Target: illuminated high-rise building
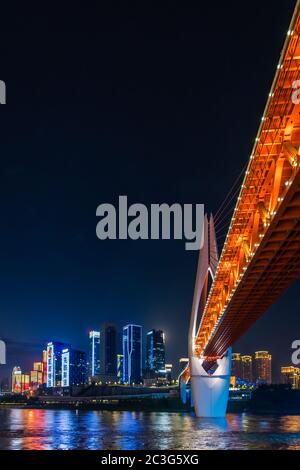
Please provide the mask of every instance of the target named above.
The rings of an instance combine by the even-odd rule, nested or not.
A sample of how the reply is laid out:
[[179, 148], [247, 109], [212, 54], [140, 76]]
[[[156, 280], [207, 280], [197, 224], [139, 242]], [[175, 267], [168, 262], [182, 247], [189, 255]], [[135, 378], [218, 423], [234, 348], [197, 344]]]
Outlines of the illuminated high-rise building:
[[100, 332], [98, 331], [90, 331], [89, 334], [89, 377], [99, 377], [100, 375]]
[[290, 384], [293, 389], [300, 389], [300, 368], [298, 368], [293, 366], [290, 366], [286, 367], [281, 367], [281, 382], [285, 384]]
[[242, 371], [242, 377], [241, 377], [243, 381], [250, 383], [253, 381], [252, 366], [252, 356], [250, 355], [243, 355], [242, 357], [241, 355]]
[[36, 389], [41, 385], [42, 385], [42, 380], [43, 376], [41, 371], [36, 370], [32, 370], [30, 373], [30, 387], [35, 390]]
[[86, 383], [87, 367], [86, 360], [86, 356], [85, 352], [79, 351], [71, 348], [67, 348], [62, 351], [62, 387], [68, 387], [74, 385], [80, 385]]
[[13, 393], [18, 394], [27, 393], [25, 392], [29, 391], [30, 385], [30, 376], [31, 375], [22, 373], [22, 371], [20, 367], [17, 366], [13, 368], [12, 375], [12, 385], [11, 389]]
[[58, 387], [62, 387], [62, 354], [63, 350], [70, 348], [70, 345], [58, 342], [49, 342], [47, 345], [47, 388]]
[[239, 353], [232, 353], [231, 373], [231, 375], [240, 379], [242, 379], [242, 365], [241, 354]]
[[120, 384], [123, 380], [123, 361], [124, 357], [123, 354], [117, 354], [117, 380]]
[[15, 366], [12, 371], [11, 389], [12, 393], [20, 394], [22, 390], [22, 384], [21, 386], [22, 376], [22, 372], [20, 367], [19, 366]]
[[146, 342], [146, 349], [147, 353], [146, 360], [146, 370], [152, 372], [156, 375], [161, 374], [159, 373], [165, 372], [165, 336], [162, 330], [157, 330], [153, 329], [147, 333]]
[[28, 374], [22, 374], [21, 377], [21, 393], [25, 393], [29, 391], [30, 387], [30, 375]]
[[255, 352], [255, 375], [256, 383], [260, 384], [264, 383], [267, 384], [271, 384], [272, 382], [272, 357], [269, 353], [268, 351], [257, 351], [259, 352]]
[[123, 382], [131, 384], [138, 384], [142, 382], [142, 327], [138, 325], [131, 324], [124, 327], [123, 328]]
[[43, 362], [34, 362], [33, 365], [33, 370], [31, 370], [30, 375], [30, 387], [32, 390], [36, 390], [37, 388], [43, 384]]
[[104, 324], [101, 329], [100, 338], [100, 368], [101, 380], [105, 382], [110, 381], [117, 381], [117, 330], [115, 324]]
[[43, 375], [42, 382], [43, 384], [47, 384], [47, 350], [43, 350], [43, 356], [42, 354], [43, 360]]
[[34, 362], [33, 365], [33, 369], [34, 371], [38, 371], [43, 372], [43, 362]]

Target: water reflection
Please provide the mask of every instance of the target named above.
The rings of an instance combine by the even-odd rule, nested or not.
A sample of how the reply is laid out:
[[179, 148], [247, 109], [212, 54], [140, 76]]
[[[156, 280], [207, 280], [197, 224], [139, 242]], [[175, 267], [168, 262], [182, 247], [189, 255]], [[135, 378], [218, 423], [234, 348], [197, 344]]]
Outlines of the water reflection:
[[230, 414], [224, 419], [211, 420], [207, 419], [198, 419], [189, 413], [139, 412], [59, 410], [0, 409], [0, 449], [12, 449], [16, 450], [27, 449], [37, 450], [58, 449], [120, 449], [124, 450], [135, 449], [300, 449], [300, 416], [260, 416], [244, 414]]

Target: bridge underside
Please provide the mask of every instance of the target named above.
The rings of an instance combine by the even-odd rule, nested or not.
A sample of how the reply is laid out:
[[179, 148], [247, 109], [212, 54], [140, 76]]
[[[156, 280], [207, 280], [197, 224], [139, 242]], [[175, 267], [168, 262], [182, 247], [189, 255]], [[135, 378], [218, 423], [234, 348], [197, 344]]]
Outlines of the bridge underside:
[[265, 109], [239, 195], [210, 291], [203, 312], [200, 325], [195, 340], [194, 354], [205, 359], [204, 365], [206, 369], [226, 352], [229, 347], [252, 326], [255, 322], [277, 299], [300, 274], [300, 237], [299, 233], [300, 205], [300, 100], [295, 99], [294, 90], [300, 86], [300, 0], [298, 0]]
[[283, 202], [267, 230], [261, 243], [250, 262], [245, 273], [219, 323], [216, 331], [212, 336], [204, 351], [207, 361], [212, 360], [216, 357], [221, 357], [231, 345], [253, 325], [256, 321], [291, 284], [300, 274], [300, 173], [298, 173], [293, 181]]
[[[219, 364], [235, 341], [247, 331], [300, 275], [300, 70], [300, 0], [298, 0], [261, 121], [224, 245], [219, 260], [215, 235], [213, 218], [205, 219], [204, 232], [204, 246], [200, 249], [189, 333], [189, 367], [182, 373], [181, 378], [185, 383], [191, 378], [195, 408], [198, 415], [220, 415], [216, 402], [225, 398], [229, 372], [222, 374], [222, 388], [219, 374], [214, 375], [213, 364]], [[212, 285], [207, 296], [209, 273], [212, 277]], [[218, 395], [209, 392], [217, 384]], [[196, 328], [198, 315], [201, 315], [200, 325]], [[207, 402], [213, 401], [208, 413]], [[207, 400], [200, 405], [197, 400]], [[296, 100], [294, 93], [297, 88]]]

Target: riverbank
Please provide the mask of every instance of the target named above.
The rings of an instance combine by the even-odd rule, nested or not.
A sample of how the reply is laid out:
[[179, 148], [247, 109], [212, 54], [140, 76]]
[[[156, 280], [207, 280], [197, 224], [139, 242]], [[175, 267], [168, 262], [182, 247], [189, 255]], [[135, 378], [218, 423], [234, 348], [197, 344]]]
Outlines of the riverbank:
[[[0, 400], [0, 408], [52, 409], [71, 410], [96, 410], [119, 411], [150, 411], [173, 412], [190, 412], [191, 408], [189, 404], [183, 404], [178, 396], [155, 393], [151, 395], [119, 395], [79, 396], [43, 395], [36, 397], [27, 398], [24, 396], [2, 396]], [[269, 386], [256, 389], [251, 394], [241, 393], [231, 394], [228, 404], [227, 413], [238, 413], [283, 414], [300, 415], [300, 390], [293, 390], [287, 387], [277, 386]]]
[[[107, 401], [94, 399], [84, 402], [79, 399], [59, 400], [60, 399], [50, 400], [45, 398], [42, 400], [28, 400], [21, 403], [4, 402], [0, 403], [0, 409], [7, 409], [11, 408], [20, 409], [46, 409], [69, 410], [94, 410], [117, 411], [151, 411], [184, 413], [192, 410], [190, 406], [183, 404], [180, 399], [174, 398], [167, 398], [157, 399], [145, 398], [138, 400], [115, 400]], [[228, 406], [228, 413], [240, 413], [248, 411], [249, 407], [248, 401], [229, 401]]]

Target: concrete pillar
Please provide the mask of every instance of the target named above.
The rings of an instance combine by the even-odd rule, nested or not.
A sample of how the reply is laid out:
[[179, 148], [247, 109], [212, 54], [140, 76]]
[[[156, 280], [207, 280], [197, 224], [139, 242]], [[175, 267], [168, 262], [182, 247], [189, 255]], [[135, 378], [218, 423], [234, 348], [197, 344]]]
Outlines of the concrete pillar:
[[191, 369], [191, 382], [192, 394], [196, 417], [220, 418], [224, 418], [226, 412], [229, 393], [230, 378], [231, 372], [231, 348], [224, 357], [217, 361], [218, 367], [212, 375], [208, 374], [202, 366], [204, 359], [193, 356], [190, 361]]

